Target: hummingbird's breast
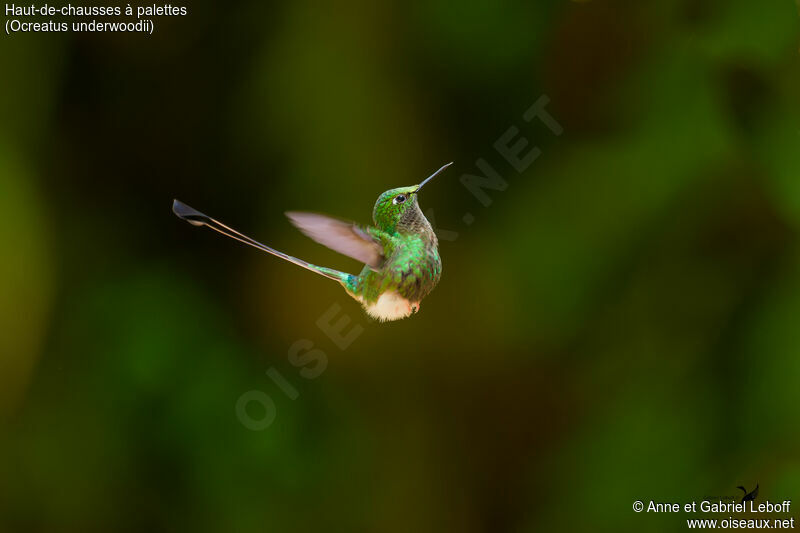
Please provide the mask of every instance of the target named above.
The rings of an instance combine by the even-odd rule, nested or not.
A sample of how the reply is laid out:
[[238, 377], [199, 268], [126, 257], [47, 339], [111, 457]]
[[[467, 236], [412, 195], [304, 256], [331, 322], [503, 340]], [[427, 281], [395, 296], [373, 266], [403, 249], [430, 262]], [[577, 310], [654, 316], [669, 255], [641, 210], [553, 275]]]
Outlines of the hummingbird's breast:
[[401, 241], [387, 261], [385, 268], [390, 281], [387, 288], [392, 288], [411, 302], [419, 302], [433, 290], [441, 276], [442, 266], [436, 243], [417, 235], [401, 237]]
[[421, 300], [431, 292], [438, 282], [441, 276], [442, 267], [436, 241], [420, 235], [400, 235], [394, 236], [394, 246], [380, 269], [375, 271], [367, 265], [355, 279], [351, 288], [345, 287], [354, 298], [360, 301], [370, 315], [382, 320], [394, 320], [408, 316], [418, 309]]

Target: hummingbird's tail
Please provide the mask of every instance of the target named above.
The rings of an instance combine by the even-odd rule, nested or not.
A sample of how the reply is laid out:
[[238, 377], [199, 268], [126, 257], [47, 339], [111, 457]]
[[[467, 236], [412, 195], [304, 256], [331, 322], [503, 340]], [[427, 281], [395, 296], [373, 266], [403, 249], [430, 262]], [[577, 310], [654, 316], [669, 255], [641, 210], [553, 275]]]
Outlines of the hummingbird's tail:
[[173, 202], [172, 211], [180, 218], [196, 226], [206, 226], [224, 235], [295, 264], [318, 274], [339, 282], [347, 287], [353, 284], [354, 275], [323, 267], [317, 266], [274, 249], [256, 241], [183, 203], [176, 199]]

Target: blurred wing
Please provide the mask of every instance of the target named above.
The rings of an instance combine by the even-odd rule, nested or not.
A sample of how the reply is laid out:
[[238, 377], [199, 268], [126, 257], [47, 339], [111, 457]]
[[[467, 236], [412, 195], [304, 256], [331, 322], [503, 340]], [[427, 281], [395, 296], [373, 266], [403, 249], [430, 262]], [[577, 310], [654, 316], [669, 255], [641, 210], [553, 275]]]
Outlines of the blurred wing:
[[380, 268], [384, 258], [382, 245], [370, 236], [366, 231], [351, 223], [312, 213], [294, 212], [286, 212], [287, 216], [294, 225], [307, 236], [331, 249], [360, 261], [375, 269]]

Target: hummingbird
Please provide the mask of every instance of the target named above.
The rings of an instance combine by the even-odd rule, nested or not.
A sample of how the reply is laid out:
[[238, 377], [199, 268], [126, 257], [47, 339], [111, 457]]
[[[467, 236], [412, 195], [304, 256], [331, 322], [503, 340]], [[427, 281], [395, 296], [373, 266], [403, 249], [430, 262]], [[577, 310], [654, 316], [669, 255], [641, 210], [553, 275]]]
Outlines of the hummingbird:
[[286, 212], [287, 217], [300, 231], [317, 242], [333, 250], [363, 262], [365, 267], [356, 275], [312, 264], [269, 247], [192, 208], [176, 199], [171, 207], [177, 216], [195, 226], [206, 226], [220, 233], [340, 283], [347, 293], [362, 305], [368, 315], [380, 321], [391, 321], [405, 318], [419, 311], [421, 300], [431, 292], [440, 280], [442, 269], [437, 237], [431, 225], [419, 207], [418, 196], [423, 187], [453, 163], [443, 166], [419, 184], [387, 190], [378, 197], [373, 210], [373, 226], [364, 226], [318, 214], [303, 212]]

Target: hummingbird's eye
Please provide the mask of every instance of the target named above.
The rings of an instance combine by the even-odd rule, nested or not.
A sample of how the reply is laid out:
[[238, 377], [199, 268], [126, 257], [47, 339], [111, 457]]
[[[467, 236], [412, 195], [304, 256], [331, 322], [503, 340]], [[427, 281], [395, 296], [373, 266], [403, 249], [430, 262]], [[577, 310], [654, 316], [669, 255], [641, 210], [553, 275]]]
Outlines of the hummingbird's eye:
[[400, 204], [406, 201], [406, 196], [402, 194], [400, 194], [393, 199], [393, 204], [398, 205], [396, 204]]

